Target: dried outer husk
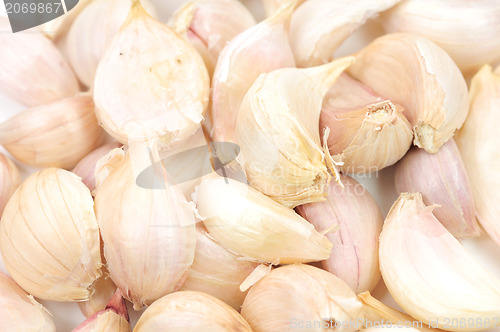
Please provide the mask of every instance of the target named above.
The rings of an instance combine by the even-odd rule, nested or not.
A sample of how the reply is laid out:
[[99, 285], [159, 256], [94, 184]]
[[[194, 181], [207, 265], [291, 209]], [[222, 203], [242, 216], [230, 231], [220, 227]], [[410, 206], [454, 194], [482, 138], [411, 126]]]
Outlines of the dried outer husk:
[[18, 169], [16, 165], [12, 162], [10, 158], [1, 153], [0, 154], [0, 217], [1, 217], [3, 210], [9, 199], [21, 182], [21, 177]]
[[105, 309], [108, 303], [113, 296], [116, 292], [116, 286], [109, 276], [109, 273], [103, 265], [103, 275], [98, 279], [96, 281], [93, 286], [93, 293], [89, 297], [89, 301], [79, 302], [78, 305], [80, 310], [85, 317], [90, 317], [96, 313], [100, 311]]

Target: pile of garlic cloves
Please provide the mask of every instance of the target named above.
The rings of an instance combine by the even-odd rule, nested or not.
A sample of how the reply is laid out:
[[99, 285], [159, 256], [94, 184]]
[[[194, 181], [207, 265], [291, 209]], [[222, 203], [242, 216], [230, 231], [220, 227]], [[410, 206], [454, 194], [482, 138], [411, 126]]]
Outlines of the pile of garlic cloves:
[[[306, 331], [367, 331], [396, 328], [413, 330], [481, 331], [500, 329], [500, 276], [465, 246], [490, 241], [490, 257], [500, 256], [500, 143], [496, 132], [500, 122], [500, 5], [499, 1], [387, 0], [374, 1], [278, 0], [177, 0], [169, 16], [164, 16], [158, 0], [82, 0], [71, 12], [43, 25], [13, 34], [7, 18], [0, 18], [0, 95], [24, 107], [17, 113], [0, 111], [0, 331], [154, 332], [158, 331], [261, 332]], [[342, 48], [367, 24], [377, 24], [381, 30], [352, 53]], [[52, 300], [81, 310], [79, 322], [61, 327], [62, 312], [45, 309]], [[380, 203], [390, 198], [392, 207]]]

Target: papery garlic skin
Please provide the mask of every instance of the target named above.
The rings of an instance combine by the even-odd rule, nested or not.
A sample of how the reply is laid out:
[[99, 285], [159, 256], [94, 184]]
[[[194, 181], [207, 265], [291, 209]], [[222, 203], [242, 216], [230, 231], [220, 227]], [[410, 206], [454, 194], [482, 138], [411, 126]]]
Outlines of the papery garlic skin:
[[464, 125], [456, 135], [456, 142], [462, 156], [464, 165], [468, 175], [474, 199], [476, 217], [491, 238], [500, 246], [500, 222], [498, 218], [500, 214], [500, 207], [498, 203], [498, 194], [500, 190], [500, 177], [496, 171], [500, 165], [499, 143], [494, 140], [497, 136], [497, 125], [500, 120], [499, 110], [500, 106], [500, 66], [494, 72], [490, 66], [484, 66], [474, 77], [471, 82], [470, 95], [471, 102], [469, 115]]
[[93, 286], [93, 294], [90, 295], [88, 301], [78, 303], [79, 308], [83, 315], [88, 318], [98, 312], [105, 309], [109, 301], [116, 292], [116, 286], [109, 276], [104, 266], [103, 269], [103, 275], [98, 279], [96, 281]]
[[96, 114], [103, 128], [118, 141], [124, 144], [157, 140], [164, 145], [171, 146], [190, 136], [198, 129], [208, 102], [209, 92], [209, 78], [203, 61], [194, 48], [173, 31], [148, 15], [137, 0], [134, 0], [129, 16], [107, 49], [98, 66], [94, 83], [94, 98], [96, 105]]
[[297, 262], [309, 262], [327, 259], [330, 255], [332, 245], [325, 236], [317, 232], [313, 226], [290, 209], [286, 208], [247, 185], [228, 178], [213, 177], [203, 179], [196, 191], [197, 208], [200, 215], [204, 218], [203, 222], [210, 235], [225, 248], [239, 255], [262, 262], [287, 264]]
[[19, 171], [14, 163], [6, 156], [0, 153], [0, 217], [1, 217], [3, 210], [9, 199], [21, 182], [21, 177]]
[[342, 175], [340, 179], [343, 185], [334, 182], [330, 183], [327, 189], [327, 201], [310, 203], [296, 207], [297, 212], [307, 220], [313, 224], [318, 231], [326, 231], [337, 224], [338, 230], [324, 234], [333, 244], [331, 256], [326, 260], [321, 262], [322, 268], [334, 274], [341, 279], [357, 294], [364, 291], [373, 289], [377, 284], [380, 278], [380, 273], [378, 263], [378, 238], [382, 229], [383, 219], [381, 212], [375, 201], [368, 191], [355, 180], [347, 176]]
[[353, 77], [370, 87], [376, 93], [404, 107], [404, 114], [412, 126], [415, 134], [414, 144], [431, 153], [436, 153], [442, 145], [452, 137], [456, 130], [462, 126], [468, 113], [468, 93], [465, 81], [459, 69], [450, 57], [438, 46], [426, 38], [410, 34], [399, 33], [385, 35], [377, 39], [356, 54], [356, 60], [348, 71]]
[[474, 324], [460, 327], [445, 325], [445, 320], [477, 319], [494, 321], [500, 319], [500, 281], [474, 260], [461, 244], [432, 214], [433, 206], [425, 207], [420, 193], [410, 194], [404, 192], [394, 204], [386, 218], [380, 238], [380, 268], [385, 283], [390, 293], [397, 303], [410, 315], [426, 324], [439, 321], [438, 327], [453, 331], [465, 331], [484, 330], [493, 327]]
[[49, 168], [33, 174], [25, 180], [12, 196], [6, 206], [0, 222], [0, 249], [5, 266], [16, 282], [24, 289], [34, 296], [42, 299], [54, 301], [83, 301], [89, 298], [94, 281], [101, 276], [101, 265], [99, 231], [93, 208], [92, 197], [87, 187], [72, 173], [61, 169]]
[[395, 176], [395, 184], [397, 192], [421, 192], [425, 205], [441, 205], [433, 210], [435, 217], [455, 236], [459, 238], [479, 236], [480, 230], [475, 217], [474, 202], [470, 185], [460, 153], [454, 140], [450, 140], [444, 144], [436, 154], [430, 154], [421, 149], [413, 149], [396, 165]]
[[320, 142], [319, 121], [323, 97], [344, 69], [351, 65], [354, 59], [349, 56], [324, 65], [305, 69], [287, 68], [260, 75], [246, 94], [238, 114], [237, 125], [238, 142], [241, 149], [241, 158], [244, 170], [249, 182], [253, 187], [287, 207], [293, 207], [305, 203], [323, 200], [323, 191], [330, 178], [326, 164], [330, 155], [326, 156]]
[[[329, 331], [323, 323], [328, 323], [329, 327], [338, 331], [357, 331], [362, 326], [356, 326], [357, 318], [361, 318], [361, 304], [357, 299], [355, 293], [341, 280], [330, 273], [309, 265], [296, 264], [277, 268], [254, 285], [250, 290], [243, 304], [241, 313], [255, 332], [274, 332], [293, 331], [303, 324], [309, 323], [313, 327], [307, 331]], [[335, 326], [335, 322], [341, 322], [340, 326]], [[355, 324], [348, 324], [352, 319]], [[348, 323], [342, 325], [343, 321]]]
[[33, 31], [12, 33], [7, 17], [0, 17], [0, 45], [2, 45], [2, 52], [0, 52], [0, 92], [18, 102], [27, 106], [36, 106], [46, 104], [64, 98], [72, 96], [79, 91], [78, 82], [70, 66], [56, 47], [41, 32]]

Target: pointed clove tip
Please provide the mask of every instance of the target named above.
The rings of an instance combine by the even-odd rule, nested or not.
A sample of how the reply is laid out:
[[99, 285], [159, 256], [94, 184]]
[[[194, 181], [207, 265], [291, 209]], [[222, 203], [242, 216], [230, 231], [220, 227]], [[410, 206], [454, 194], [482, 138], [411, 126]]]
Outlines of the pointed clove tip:
[[127, 320], [129, 323], [130, 321], [128, 311], [126, 305], [125, 299], [123, 298], [122, 294], [118, 288], [115, 293], [110, 300], [107, 305], [105, 309], [106, 310], [110, 309]]

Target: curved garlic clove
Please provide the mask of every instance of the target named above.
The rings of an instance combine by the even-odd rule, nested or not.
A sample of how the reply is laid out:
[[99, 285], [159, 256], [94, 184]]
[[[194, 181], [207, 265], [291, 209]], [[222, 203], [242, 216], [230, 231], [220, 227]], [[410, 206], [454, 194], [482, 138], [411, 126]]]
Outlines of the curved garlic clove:
[[405, 0], [384, 14], [381, 21], [388, 32], [405, 32], [419, 34], [433, 41], [447, 52], [464, 73], [477, 71], [483, 64], [492, 63], [500, 60], [500, 40], [498, 36], [500, 32], [500, 3], [496, 1], [476, 1], [472, 2], [464, 0], [450, 2], [439, 0], [428, 1], [424, 7], [419, 0]]
[[119, 167], [122, 163], [124, 156], [124, 148], [123, 146], [120, 148], [116, 148], [110, 151], [104, 156], [97, 160], [95, 167], [94, 175], [95, 181], [95, 188], [92, 192], [92, 195], [95, 196], [97, 190], [109, 175], [114, 170]]
[[476, 220], [472, 192], [460, 153], [453, 139], [445, 143], [436, 154], [430, 154], [421, 149], [413, 149], [396, 165], [395, 178], [396, 191], [401, 192], [420, 192], [426, 205], [436, 204], [441, 206], [432, 211], [436, 218], [455, 236], [459, 238], [479, 236], [480, 230]]
[[203, 61], [194, 48], [173, 31], [148, 15], [137, 0], [133, 0], [133, 4], [129, 15], [103, 56], [97, 69], [94, 85], [94, 98], [96, 105], [96, 114], [105, 130], [118, 141], [125, 144], [157, 140], [164, 145], [173, 145], [191, 135], [198, 129], [208, 102], [209, 92], [209, 78]]
[[103, 265], [103, 275], [98, 279], [96, 281], [93, 286], [93, 293], [89, 297], [88, 301], [78, 303], [79, 308], [83, 315], [88, 318], [100, 311], [105, 309], [108, 303], [113, 296], [116, 292], [116, 286], [109, 276], [107, 271]]
[[12, 196], [6, 206], [0, 222], [0, 249], [6, 268], [20, 286], [34, 296], [51, 301], [83, 301], [89, 299], [94, 281], [101, 276], [101, 264], [99, 231], [93, 208], [92, 197], [87, 187], [72, 173], [61, 169], [49, 168], [33, 174], [25, 180]]
[[456, 142], [462, 156], [464, 165], [467, 172], [474, 200], [476, 216], [479, 222], [494, 241], [500, 245], [500, 223], [499, 219], [500, 211], [498, 196], [500, 189], [500, 176], [496, 170], [500, 165], [499, 145], [495, 138], [497, 134], [497, 125], [500, 120], [499, 110], [500, 106], [500, 66], [493, 72], [491, 66], [485, 66], [472, 78], [470, 93], [471, 102], [469, 115], [464, 125], [456, 135]]
[[[324, 331], [330, 328], [340, 331], [357, 331], [357, 317], [361, 318], [360, 314], [362, 306], [355, 294], [343, 281], [332, 274], [323, 270], [307, 265], [298, 264], [279, 267], [263, 278], [251, 288], [243, 304], [241, 313], [255, 332], [275, 332], [290, 331], [300, 327], [304, 328], [305, 324], [311, 324], [311, 331]], [[335, 328], [335, 322], [343, 323], [347, 322], [347, 326]], [[353, 320], [354, 324], [348, 323]]]
[[378, 263], [378, 238], [382, 229], [383, 219], [381, 212], [375, 201], [365, 188], [355, 180], [347, 176], [341, 176], [342, 186], [334, 182], [330, 183], [327, 189], [327, 200], [323, 202], [318, 202], [301, 205], [296, 208], [298, 213], [314, 225], [317, 230], [321, 231], [330, 229], [334, 226], [340, 227], [334, 232], [330, 232], [324, 235], [333, 243], [331, 255], [327, 260], [321, 262], [322, 268], [334, 274], [341, 279], [357, 294], [364, 291], [373, 289], [381, 278]]
[[6, 156], [0, 153], [0, 217], [1, 217], [3, 210], [9, 199], [21, 182], [21, 177], [19, 171], [14, 163]]
[[[0, 92], [18, 102], [27, 106], [36, 106], [46, 104], [64, 98], [72, 96], [79, 91], [78, 82], [70, 66], [56, 47], [41, 32], [33, 31], [12, 33], [7, 17], [0, 17], [0, 45], [2, 45], [2, 52], [0, 52]], [[22, 61], [19, 60], [22, 54]]]
[[[149, 148], [141, 145], [134, 145], [129, 147], [120, 164], [114, 168], [97, 189], [95, 199], [95, 209], [104, 245], [104, 253], [111, 278], [125, 297], [133, 303], [136, 310], [179, 288], [188, 269], [193, 262], [196, 241], [194, 209], [187, 201], [178, 187], [169, 185], [163, 166], [158, 158], [150, 156]], [[151, 169], [151, 177], [143, 177]]]
[[244, 97], [250, 87], [260, 74], [267, 73], [280, 68], [289, 67], [295, 67], [294, 57], [288, 41], [288, 23], [297, 1], [292, 0], [273, 16], [246, 30], [232, 39], [222, 51], [217, 62], [212, 81], [212, 102], [211, 106], [212, 134], [214, 141], [223, 141], [237, 142], [236, 131], [236, 122], [238, 113]]
[[246, 7], [237, 0], [191, 0], [183, 5], [170, 19], [169, 24], [178, 33], [191, 43], [198, 51], [203, 58], [208, 71], [211, 77], [220, 53], [227, 43], [237, 35], [256, 24], [255, 19]]
[[320, 143], [319, 120], [323, 97], [344, 69], [353, 63], [353, 57], [346, 57], [322, 66], [303, 69], [287, 68], [260, 75], [246, 94], [238, 114], [237, 127], [238, 142], [240, 146], [243, 166], [249, 182], [253, 187], [287, 207], [293, 207], [305, 203], [323, 200], [323, 191], [330, 178], [325, 161], [325, 155]]
[[80, 94], [73, 97], [57, 101], [47, 105], [30, 108], [0, 124], [0, 143], [18, 160], [29, 165], [39, 167], [73, 168], [83, 157], [101, 144], [104, 137], [102, 128], [98, 124], [94, 111], [94, 104], [92, 98], [87, 94]]
[[44, 33], [47, 37], [51, 39], [56, 43], [67, 35], [68, 31], [77, 17], [79, 17], [84, 9], [94, 1], [92, 0], [78, 0], [73, 8], [64, 13], [64, 15], [60, 16], [37, 27], [38, 30]]
[[307, 67], [320, 65], [331, 61], [335, 51], [356, 29], [362, 25], [369, 19], [375, 16], [379, 13], [393, 6], [401, 0], [381, 0], [377, 1], [367, 0], [359, 0], [354, 2], [346, 0], [329, 1], [319, 0], [308, 0], [295, 11], [292, 17], [290, 29], [290, 41], [295, 57], [296, 62], [298, 67]]
[[262, 262], [287, 264], [297, 262], [309, 262], [327, 259], [330, 255], [332, 245], [325, 236], [317, 232], [312, 225], [298, 215], [291, 209], [286, 208], [247, 185], [228, 178], [214, 177], [203, 179], [196, 191], [197, 208], [210, 235], [225, 248], [245, 257]]
[[452, 137], [455, 131], [463, 125], [468, 112], [468, 95], [466, 83], [458, 68], [447, 54], [435, 44], [427, 39], [416, 35], [402, 34], [390, 34], [380, 37], [356, 54], [356, 62], [348, 69], [351, 75], [374, 90], [378, 94], [387, 98], [403, 106], [404, 114], [413, 127], [415, 136], [413, 143], [431, 153], [436, 153], [445, 142]]
[[411, 194], [403, 193], [392, 207], [385, 221], [380, 238], [380, 268], [385, 283], [391, 295], [402, 308], [413, 317], [427, 324], [438, 320], [438, 327], [453, 331], [475, 330], [488, 329], [487, 325], [482, 328], [474, 324], [460, 327], [445, 325], [446, 320], [488, 320], [492, 321], [500, 319], [500, 281], [473, 259], [460, 243], [432, 214], [433, 206], [426, 207], [422, 201], [422, 197], [420, 193]]

